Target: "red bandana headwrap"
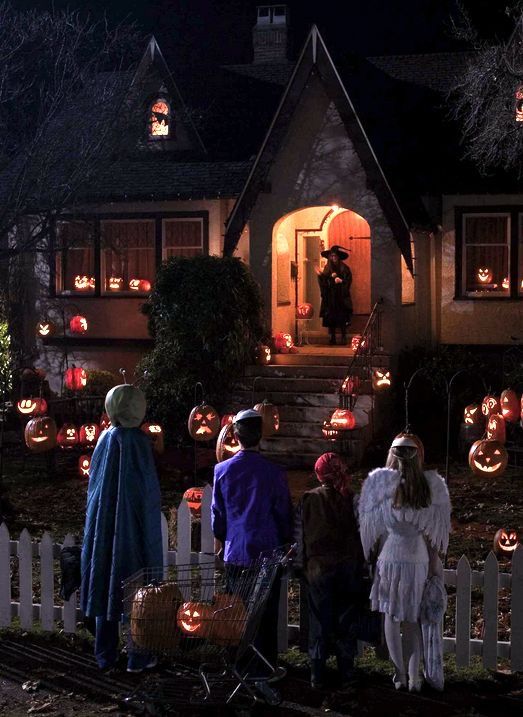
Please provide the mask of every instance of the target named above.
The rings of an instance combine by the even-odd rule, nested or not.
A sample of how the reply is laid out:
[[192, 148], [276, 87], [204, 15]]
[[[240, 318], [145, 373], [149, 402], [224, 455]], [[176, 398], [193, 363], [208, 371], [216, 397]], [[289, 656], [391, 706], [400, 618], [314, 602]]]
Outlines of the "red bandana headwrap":
[[348, 495], [350, 491], [350, 486], [351, 476], [345, 464], [338, 454], [332, 452], [328, 452], [321, 455], [317, 460], [314, 469], [317, 477], [321, 484], [331, 485], [336, 490], [344, 496]]

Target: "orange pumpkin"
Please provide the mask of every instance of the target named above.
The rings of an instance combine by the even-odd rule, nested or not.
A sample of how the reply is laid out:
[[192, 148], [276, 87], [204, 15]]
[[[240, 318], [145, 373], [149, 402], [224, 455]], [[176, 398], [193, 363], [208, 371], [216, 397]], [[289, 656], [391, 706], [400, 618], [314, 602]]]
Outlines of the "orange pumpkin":
[[33, 453], [42, 452], [53, 449], [56, 444], [57, 430], [55, 420], [48, 416], [31, 419], [26, 425], [24, 432], [24, 438], [27, 446]]
[[355, 418], [353, 414], [350, 410], [346, 409], [338, 408], [333, 413], [330, 420], [330, 423], [332, 427], [338, 430], [351, 430], [355, 428], [356, 424]]
[[78, 474], [80, 478], [89, 478], [91, 461], [91, 456], [87, 454], [79, 456], [78, 465]]
[[322, 433], [324, 437], [330, 440], [336, 440], [339, 436], [339, 430], [333, 427], [329, 420], [325, 420], [322, 429]]
[[493, 413], [500, 413], [501, 409], [500, 402], [498, 398], [492, 395], [488, 395], [483, 398], [482, 405], [482, 414], [486, 417], [490, 416]]
[[86, 317], [79, 315], [74, 315], [70, 320], [69, 325], [71, 333], [81, 334], [87, 332], [88, 328], [88, 323]]
[[183, 495], [183, 499], [187, 502], [191, 515], [196, 518], [199, 518], [201, 513], [201, 505], [203, 493], [204, 492], [203, 488], [193, 487], [186, 490]]
[[274, 405], [266, 400], [255, 405], [254, 410], [261, 414], [263, 426], [262, 427], [262, 436], [265, 438], [271, 436], [279, 430], [280, 422], [278, 408]]
[[341, 387], [340, 392], [345, 395], [351, 395], [357, 393], [358, 390], [361, 384], [360, 378], [357, 376], [348, 375], [344, 380]]
[[233, 424], [226, 424], [220, 431], [216, 445], [216, 458], [219, 463], [235, 455], [241, 448], [234, 434], [233, 428]]
[[238, 595], [231, 594], [219, 594], [214, 596], [212, 607], [213, 611], [212, 620], [208, 634], [208, 638], [212, 643], [224, 646], [229, 646], [238, 645], [240, 641], [244, 631], [247, 619], [247, 615], [244, 604]]
[[519, 541], [517, 532], [511, 529], [501, 528], [495, 533], [493, 544], [493, 549], [495, 553], [501, 556], [510, 557], [519, 545]]
[[147, 422], [142, 424], [141, 429], [151, 440], [153, 449], [156, 453], [161, 454], [164, 452], [164, 436], [162, 428], [159, 424]]
[[257, 365], [265, 365], [270, 364], [271, 358], [271, 350], [269, 346], [262, 344], [258, 344], [255, 354], [255, 361]]
[[375, 391], [380, 391], [385, 390], [391, 387], [391, 372], [383, 368], [377, 368], [373, 370], [372, 377], [372, 386]]
[[487, 439], [490, 439], [498, 441], [504, 444], [506, 440], [506, 431], [505, 420], [502, 415], [493, 413], [489, 416], [487, 426], [486, 435]]
[[501, 412], [505, 420], [511, 422], [517, 422], [520, 417], [520, 402], [516, 393], [511, 389], [502, 390], [500, 401], [501, 405]]
[[93, 447], [96, 443], [100, 435], [100, 428], [98, 424], [94, 423], [83, 424], [80, 428], [79, 437], [79, 443], [83, 446], [89, 447]]
[[468, 426], [481, 426], [483, 423], [483, 416], [480, 404], [471, 404], [466, 406], [464, 410], [464, 423]]
[[138, 588], [132, 598], [130, 614], [130, 631], [132, 642], [144, 649], [154, 652], [176, 648], [180, 640], [180, 635], [176, 627], [178, 610], [183, 601], [182, 595], [177, 585], [172, 582], [166, 582], [160, 585], [150, 585]]
[[220, 418], [218, 412], [210, 405], [203, 403], [192, 409], [188, 419], [188, 431], [192, 438], [197, 441], [208, 441], [214, 439], [217, 435], [220, 429]]
[[79, 436], [78, 431], [75, 425], [71, 423], [65, 423], [58, 432], [57, 437], [57, 444], [63, 449], [69, 449], [74, 447], [78, 445], [79, 441]]
[[109, 417], [107, 413], [103, 412], [101, 416], [99, 424], [101, 432], [111, 427], [111, 422]]
[[176, 623], [184, 635], [191, 638], [198, 638], [207, 637], [211, 628], [213, 613], [212, 607], [209, 603], [193, 602], [184, 602], [178, 609], [176, 619]]
[[46, 338], [53, 335], [56, 331], [56, 326], [53, 322], [46, 320], [42, 320], [36, 324], [36, 335], [42, 338]]
[[20, 414], [25, 415], [30, 415], [35, 416], [42, 415], [46, 414], [47, 410], [47, 403], [45, 399], [41, 398], [28, 398], [19, 400], [17, 403], [17, 409]]
[[293, 346], [293, 340], [290, 334], [285, 332], [279, 332], [274, 338], [274, 345], [275, 349], [281, 353], [289, 353]]
[[473, 443], [469, 452], [469, 466], [475, 474], [494, 477], [502, 474], [506, 468], [508, 461], [508, 454], [503, 444], [497, 441], [485, 439], [481, 439]]
[[312, 304], [308, 303], [300, 303], [296, 308], [296, 319], [311, 319], [314, 315], [314, 309]]
[[73, 390], [80, 390], [86, 387], [87, 383], [87, 374], [84, 368], [73, 366], [67, 369], [65, 373], [65, 384], [68, 389]]

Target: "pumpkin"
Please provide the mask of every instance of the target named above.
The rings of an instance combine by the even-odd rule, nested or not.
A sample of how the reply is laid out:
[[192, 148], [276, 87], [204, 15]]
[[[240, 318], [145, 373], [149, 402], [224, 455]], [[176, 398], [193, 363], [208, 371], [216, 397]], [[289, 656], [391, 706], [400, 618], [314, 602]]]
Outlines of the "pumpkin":
[[84, 454], [79, 457], [78, 462], [78, 474], [80, 478], [89, 478], [91, 461], [91, 456], [87, 454]]
[[343, 395], [352, 395], [358, 392], [361, 382], [359, 376], [354, 376], [348, 375], [344, 380], [341, 386], [340, 391]]
[[111, 427], [111, 424], [110, 419], [106, 412], [103, 412], [102, 414], [99, 422], [100, 430], [103, 431]]
[[290, 334], [285, 332], [279, 332], [273, 339], [275, 349], [281, 353], [289, 353], [293, 346], [293, 340]]
[[492, 282], [493, 275], [492, 270], [488, 267], [479, 267], [477, 273], [477, 277], [478, 281], [482, 284], [487, 284]]
[[221, 429], [217, 439], [216, 448], [216, 458], [219, 463], [235, 455], [241, 448], [234, 434], [233, 428], [233, 424], [227, 424]]
[[483, 416], [480, 404], [471, 404], [466, 406], [464, 410], [464, 423], [469, 426], [481, 426], [483, 423]]
[[93, 290], [95, 287], [95, 278], [91, 276], [82, 275], [78, 275], [74, 277], [74, 286], [75, 290], [83, 291], [88, 290]]
[[256, 348], [255, 355], [255, 361], [257, 365], [266, 365], [270, 363], [271, 359], [271, 350], [269, 346], [262, 344], [258, 344]]
[[176, 618], [176, 622], [179, 628], [186, 637], [195, 638], [207, 637], [211, 628], [213, 613], [212, 607], [209, 603], [193, 602], [184, 602], [178, 609]]
[[88, 323], [86, 317], [79, 315], [74, 315], [70, 320], [69, 325], [71, 333], [81, 334], [87, 332], [88, 328]]
[[511, 389], [507, 389], [502, 391], [500, 399], [501, 407], [501, 413], [506, 421], [513, 422], [517, 422], [520, 417], [520, 402], [516, 393]]
[[254, 410], [261, 414], [262, 418], [262, 436], [265, 438], [271, 436], [279, 430], [280, 422], [278, 408], [274, 405], [266, 400], [261, 403], [259, 403], [254, 406]]
[[177, 585], [172, 582], [165, 582], [160, 585], [149, 585], [137, 589], [132, 599], [130, 613], [130, 633], [132, 641], [141, 648], [152, 652], [176, 648], [180, 640], [180, 635], [176, 629], [178, 608], [184, 600]]
[[24, 433], [25, 442], [28, 448], [33, 452], [43, 452], [51, 449], [56, 445], [57, 429], [54, 419], [48, 416], [31, 419], [26, 425]]
[[114, 291], [121, 290], [123, 286], [123, 278], [121, 277], [117, 277], [111, 276], [107, 281], [107, 287], [112, 291]]
[[495, 553], [499, 555], [512, 557], [513, 552], [515, 551], [519, 544], [518, 534], [515, 530], [503, 528], [500, 528], [495, 534], [493, 542], [493, 549]]
[[505, 443], [506, 439], [506, 430], [505, 421], [502, 415], [493, 413], [489, 416], [487, 426], [486, 435], [487, 439], [490, 439]]
[[500, 403], [498, 398], [492, 395], [488, 395], [483, 398], [482, 405], [482, 414], [486, 417], [490, 416], [493, 413], [501, 413], [501, 408]]
[[56, 326], [53, 322], [46, 320], [41, 320], [36, 325], [36, 332], [37, 336], [44, 338], [53, 335], [56, 331]]
[[391, 384], [391, 371], [380, 368], [375, 368], [372, 373], [372, 386], [375, 391], [381, 391], [390, 388]]
[[159, 424], [147, 422], [147, 423], [142, 424], [141, 429], [150, 439], [152, 444], [153, 449], [156, 453], [161, 454], [164, 452], [164, 436], [162, 427]]
[[22, 399], [17, 402], [17, 409], [20, 414], [25, 415], [31, 415], [35, 416], [42, 415], [46, 414], [47, 410], [47, 403], [45, 399], [41, 398], [25, 398], [27, 399]]
[[73, 390], [80, 390], [84, 388], [87, 384], [87, 374], [84, 368], [73, 366], [65, 370], [65, 384], [68, 389]]
[[95, 445], [100, 435], [100, 428], [98, 424], [94, 423], [89, 423], [81, 425], [79, 433], [79, 442], [82, 446], [91, 447]]
[[309, 319], [313, 318], [314, 314], [314, 309], [311, 303], [300, 303], [296, 308], [296, 319]]
[[193, 487], [186, 490], [183, 495], [183, 499], [187, 502], [191, 515], [196, 518], [199, 518], [201, 513], [201, 505], [203, 493], [203, 488]]
[[239, 596], [232, 594], [219, 594], [214, 596], [212, 607], [213, 610], [212, 621], [208, 631], [208, 638], [211, 643], [226, 646], [238, 645], [242, 637], [245, 627], [247, 619], [247, 613], [244, 604]]
[[338, 408], [333, 413], [330, 419], [330, 423], [332, 427], [338, 430], [351, 430], [355, 428], [356, 424], [355, 418], [353, 414], [350, 410], [346, 409]]
[[146, 400], [144, 394], [138, 387], [128, 384], [121, 384], [112, 388], [107, 394], [105, 400], [105, 410], [113, 426], [122, 426], [128, 428], [139, 427], [143, 420], [146, 410]]
[[71, 423], [65, 423], [58, 432], [57, 437], [57, 443], [63, 450], [75, 447], [79, 442], [79, 436], [78, 431], [75, 425]]
[[150, 292], [151, 288], [151, 282], [147, 280], [143, 279], [129, 279], [129, 290], [132, 291], [144, 293]]
[[329, 420], [325, 420], [323, 424], [322, 431], [323, 436], [330, 440], [336, 440], [339, 436], [339, 429], [334, 428]]
[[351, 342], [350, 346], [353, 351], [357, 351], [360, 347], [360, 345], [362, 349], [365, 345], [367, 341], [363, 340], [361, 335], [355, 335], [351, 337]]
[[469, 452], [469, 465], [473, 472], [478, 475], [487, 475], [492, 477], [497, 476], [502, 474], [506, 468], [508, 461], [508, 454], [503, 444], [494, 440], [482, 439], [473, 443]]
[[221, 427], [222, 429], [225, 425], [232, 424], [235, 414], [224, 414], [221, 419]]
[[192, 409], [188, 419], [188, 431], [192, 438], [197, 441], [208, 441], [214, 439], [217, 435], [220, 429], [220, 418], [218, 412], [210, 405], [203, 403]]
[[508, 277], [504, 277], [502, 281], [502, 288], [508, 290], [510, 287], [510, 282]]

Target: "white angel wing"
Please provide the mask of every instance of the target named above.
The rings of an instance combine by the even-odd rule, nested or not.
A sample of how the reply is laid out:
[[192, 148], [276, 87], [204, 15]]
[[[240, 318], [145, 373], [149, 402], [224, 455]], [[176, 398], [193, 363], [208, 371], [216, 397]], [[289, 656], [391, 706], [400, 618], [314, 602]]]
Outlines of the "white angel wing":
[[381, 536], [387, 532], [385, 521], [385, 515], [387, 511], [391, 512], [392, 500], [398, 481], [398, 474], [395, 470], [384, 468], [379, 468], [370, 472], [363, 484], [358, 505], [358, 516], [360, 528], [360, 533], [365, 556], [367, 560], [370, 553]]
[[426, 508], [412, 511], [412, 521], [428, 538], [433, 546], [439, 551], [446, 553], [448, 546], [449, 536], [451, 525], [450, 521], [451, 509], [450, 499], [447, 486], [445, 480], [434, 470], [430, 470], [425, 472], [431, 491], [431, 504]]

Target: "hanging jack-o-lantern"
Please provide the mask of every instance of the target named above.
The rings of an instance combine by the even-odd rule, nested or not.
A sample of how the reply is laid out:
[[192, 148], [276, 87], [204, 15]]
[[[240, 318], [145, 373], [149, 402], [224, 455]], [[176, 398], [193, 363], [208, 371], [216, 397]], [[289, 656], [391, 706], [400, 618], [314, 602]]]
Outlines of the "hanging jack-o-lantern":
[[121, 277], [111, 276], [107, 281], [107, 287], [112, 291], [117, 291], [122, 289], [123, 285], [123, 278]]
[[214, 439], [217, 435], [220, 429], [220, 418], [218, 412], [210, 405], [203, 403], [192, 409], [188, 419], [188, 431], [192, 438], [197, 441], [208, 441]]
[[216, 448], [216, 456], [217, 462], [221, 462], [234, 456], [241, 448], [239, 443], [234, 435], [233, 424], [227, 424], [221, 429], [217, 439]]
[[222, 429], [225, 425], [232, 424], [234, 419], [235, 414], [224, 414], [221, 419], [221, 427]]
[[390, 370], [379, 368], [375, 368], [372, 373], [372, 386], [375, 391], [380, 391], [385, 390], [391, 387], [391, 374]]
[[51, 336], [56, 332], [56, 326], [53, 322], [46, 320], [41, 320], [36, 325], [36, 332], [37, 336], [44, 338]]
[[58, 432], [57, 437], [57, 442], [58, 446], [65, 450], [72, 448], [78, 445], [79, 441], [79, 434], [77, 429], [75, 425], [71, 423], [65, 423]]
[[75, 290], [81, 291], [92, 290], [95, 288], [95, 278], [91, 276], [82, 275], [78, 275], [74, 277], [74, 286]]
[[100, 435], [100, 428], [98, 424], [94, 423], [89, 423], [81, 425], [79, 433], [79, 442], [82, 446], [89, 447], [94, 447]]
[[86, 317], [79, 315], [74, 315], [70, 320], [69, 325], [71, 333], [81, 334], [87, 332], [88, 328], [88, 323]]
[[143, 279], [129, 279], [129, 290], [131, 291], [145, 293], [149, 292], [151, 289], [151, 282], [147, 280]]
[[351, 337], [351, 342], [350, 346], [353, 351], [357, 351], [360, 347], [364, 348], [366, 344], [366, 340], [362, 339], [362, 335], [355, 335]]
[[504, 444], [506, 440], [506, 427], [504, 417], [500, 414], [491, 414], [488, 419], [486, 434], [487, 439], [499, 441], [499, 442]]
[[279, 415], [279, 411], [277, 407], [265, 399], [264, 401], [255, 405], [253, 409], [262, 415], [262, 421], [263, 425], [262, 430], [262, 436], [266, 438], [271, 436], [279, 430], [280, 422]]
[[269, 346], [262, 344], [258, 344], [256, 348], [255, 355], [255, 361], [257, 365], [265, 365], [270, 364], [271, 358], [271, 350]]
[[47, 411], [47, 403], [45, 399], [41, 398], [25, 398], [27, 399], [22, 399], [17, 402], [17, 409], [20, 414], [25, 415], [30, 415], [34, 416], [45, 415]]
[[161, 454], [164, 452], [164, 435], [162, 427], [156, 423], [149, 422], [142, 424], [141, 429], [151, 440], [153, 449], [156, 453]]
[[173, 582], [163, 582], [158, 585], [154, 583], [137, 589], [132, 598], [130, 613], [130, 635], [133, 643], [142, 649], [153, 652], [157, 651], [174, 649], [179, 645], [181, 637], [180, 631], [177, 627], [177, 613], [183, 601], [183, 597], [178, 586]]
[[511, 558], [513, 553], [519, 545], [518, 533], [512, 529], [501, 528], [495, 534], [493, 542], [493, 550], [497, 555]]
[[338, 408], [333, 413], [330, 419], [331, 426], [338, 430], [350, 430], [354, 429], [356, 425], [356, 421], [354, 415], [350, 410], [346, 409]]
[[84, 368], [72, 366], [65, 371], [65, 375], [64, 379], [66, 387], [71, 390], [80, 390], [86, 387], [87, 383], [87, 374]]
[[103, 431], [111, 427], [111, 422], [109, 417], [107, 413], [103, 412], [100, 419], [99, 424], [100, 430]]
[[44, 416], [31, 419], [26, 425], [24, 433], [25, 442], [28, 448], [33, 452], [42, 452], [53, 449], [56, 444], [57, 428], [54, 419], [48, 416]]
[[511, 389], [507, 389], [502, 391], [500, 399], [501, 408], [501, 412], [505, 420], [511, 422], [517, 422], [520, 417], [520, 401], [516, 393]]
[[281, 353], [289, 353], [294, 346], [292, 337], [289, 333], [283, 332], [279, 332], [273, 339], [275, 350]]
[[296, 306], [296, 319], [309, 319], [313, 318], [314, 314], [314, 309], [312, 304], [308, 303], [302, 303]]
[[479, 267], [477, 273], [477, 278], [479, 283], [484, 284], [488, 284], [492, 282], [493, 274], [491, 268], [487, 267]]
[[471, 404], [466, 406], [464, 410], [464, 423], [468, 426], [481, 426], [483, 423], [483, 416], [480, 404]]
[[358, 392], [359, 387], [360, 389], [361, 382], [360, 378], [357, 376], [348, 375], [344, 380], [340, 388], [340, 392], [344, 395], [352, 395]]
[[199, 487], [193, 487], [186, 490], [183, 495], [183, 499], [187, 502], [191, 515], [196, 518], [199, 518], [201, 513], [201, 505], [204, 489]]
[[503, 444], [497, 441], [486, 439], [482, 439], [473, 443], [469, 452], [469, 465], [473, 472], [478, 475], [487, 475], [492, 477], [500, 475], [505, 471], [508, 461], [508, 454]]
[[209, 603], [193, 602], [185, 602], [179, 608], [177, 612], [177, 624], [179, 628], [186, 637], [200, 638], [207, 637], [212, 623], [213, 613], [212, 607]]
[[518, 86], [515, 93], [515, 122], [523, 122], [523, 86]]
[[499, 399], [495, 396], [491, 395], [486, 395], [483, 399], [481, 407], [482, 414], [487, 417], [494, 413], [501, 413], [501, 408]]
[[80, 478], [89, 478], [91, 461], [91, 456], [87, 454], [84, 454], [79, 457], [78, 462], [78, 474]]
[[322, 433], [325, 438], [331, 440], [336, 440], [339, 436], [339, 430], [336, 428], [334, 428], [329, 420], [325, 420], [322, 427]]

